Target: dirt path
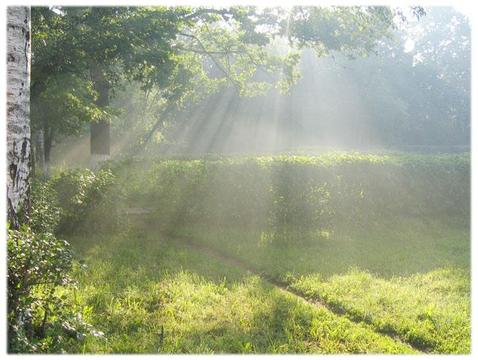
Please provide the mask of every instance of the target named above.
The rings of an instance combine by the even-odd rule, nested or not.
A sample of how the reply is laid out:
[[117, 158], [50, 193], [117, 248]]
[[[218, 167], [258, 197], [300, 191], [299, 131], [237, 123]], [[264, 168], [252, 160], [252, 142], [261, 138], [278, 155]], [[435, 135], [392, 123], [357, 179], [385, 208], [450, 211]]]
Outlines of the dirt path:
[[[326, 309], [338, 316], [344, 316], [351, 321], [355, 323], [364, 323], [371, 326], [371, 321], [361, 318], [353, 316], [344, 309], [332, 306], [319, 299], [312, 299], [308, 298], [298, 291], [290, 288], [288, 284], [267, 274], [248, 263], [231, 255], [206, 245], [200, 243], [189, 238], [180, 237], [168, 235], [168, 237], [198, 251], [213, 257], [225, 263], [249, 272], [260, 277], [264, 281], [277, 288], [282, 292], [289, 294], [315, 307], [321, 307]], [[410, 346], [417, 351], [424, 353], [428, 353], [430, 349], [408, 342], [401, 338], [399, 334], [393, 331], [383, 331], [372, 329], [377, 333], [391, 338], [396, 341]]]

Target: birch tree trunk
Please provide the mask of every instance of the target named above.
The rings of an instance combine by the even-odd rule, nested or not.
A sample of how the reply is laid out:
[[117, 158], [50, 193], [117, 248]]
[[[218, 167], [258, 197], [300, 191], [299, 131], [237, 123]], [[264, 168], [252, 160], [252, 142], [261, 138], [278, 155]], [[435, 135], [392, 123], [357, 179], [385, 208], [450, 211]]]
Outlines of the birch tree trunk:
[[30, 7], [18, 6], [7, 8], [7, 168], [7, 195], [8, 219], [13, 228], [18, 228], [23, 221], [29, 210], [30, 170], [31, 163], [30, 118], [30, 12]]

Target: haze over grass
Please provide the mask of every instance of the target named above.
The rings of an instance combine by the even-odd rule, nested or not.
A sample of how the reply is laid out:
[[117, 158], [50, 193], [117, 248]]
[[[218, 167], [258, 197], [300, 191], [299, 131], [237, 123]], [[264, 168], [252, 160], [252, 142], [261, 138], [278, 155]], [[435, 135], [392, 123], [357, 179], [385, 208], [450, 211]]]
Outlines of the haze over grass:
[[[434, 353], [468, 353], [470, 349], [470, 287], [469, 154], [402, 154], [330, 153], [319, 156], [291, 155], [252, 157], [221, 157], [197, 159], [166, 159], [114, 162], [97, 174], [79, 172], [69, 179], [61, 174], [54, 182], [64, 198], [60, 203], [75, 210], [73, 216], [89, 201], [88, 185], [111, 180], [105, 200], [85, 208], [90, 220], [83, 219], [68, 237], [82, 262], [88, 266], [86, 272], [79, 271], [79, 289], [68, 295], [89, 323], [104, 332], [105, 336], [88, 336], [81, 346], [71, 348], [71, 352], [266, 353], [345, 353], [403, 353], [424, 351]], [[85, 182], [83, 203], [69, 202], [67, 189], [76, 181]], [[114, 215], [117, 208], [145, 209], [143, 214]], [[101, 234], [92, 234], [92, 219], [105, 228]], [[291, 288], [295, 295], [277, 286]]]

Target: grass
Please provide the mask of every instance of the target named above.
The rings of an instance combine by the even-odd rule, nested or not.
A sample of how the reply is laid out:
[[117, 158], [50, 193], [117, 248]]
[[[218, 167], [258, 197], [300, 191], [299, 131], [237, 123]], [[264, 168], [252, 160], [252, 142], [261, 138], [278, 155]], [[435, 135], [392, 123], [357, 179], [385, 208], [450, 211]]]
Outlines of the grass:
[[373, 328], [379, 331], [393, 333], [414, 346], [438, 353], [470, 353], [470, 288], [469, 273], [463, 270], [454, 268], [443, 268], [426, 273], [405, 277], [396, 277], [386, 280], [363, 271], [353, 270], [343, 275], [336, 275], [326, 280], [317, 274], [301, 277], [291, 282], [291, 287], [313, 299], [320, 298], [333, 308], [346, 314], [355, 320], [363, 320], [373, 325]]
[[305, 240], [299, 236], [290, 243], [277, 242], [262, 229], [229, 227], [225, 228], [206, 226], [201, 224], [184, 226], [174, 229], [173, 235], [194, 239], [205, 245], [220, 249], [232, 255], [247, 261], [258, 269], [283, 280], [289, 275], [302, 275], [312, 273], [320, 273], [326, 276], [345, 272], [354, 267], [362, 269], [387, 277], [398, 275], [409, 275], [419, 272], [428, 272], [440, 267], [454, 266], [466, 269], [470, 267], [470, 252], [469, 227], [463, 221], [443, 218], [427, 219], [403, 218], [376, 219], [374, 224], [355, 225], [344, 224], [338, 229], [326, 231], [319, 230], [309, 238]]
[[327, 353], [411, 353], [416, 352], [410, 346], [376, 332], [367, 324], [355, 323], [322, 307], [316, 307], [293, 295], [276, 288], [256, 276], [193, 250], [173, 241], [168, 241], [158, 235], [132, 232], [122, 235], [71, 239], [79, 257], [88, 265], [87, 271], [80, 272], [78, 289], [69, 295], [79, 308], [83, 308], [83, 317], [99, 331], [103, 331], [105, 336], [90, 336], [69, 351], [83, 353]]
[[177, 229], [176, 236], [196, 239], [206, 246], [221, 250], [226, 254], [245, 261], [253, 268], [288, 284], [293, 289], [309, 299], [323, 301], [332, 309], [356, 321], [364, 321], [378, 331], [395, 335], [418, 348], [434, 353], [466, 353], [470, 351], [470, 256], [469, 229], [460, 220], [442, 219], [403, 219], [383, 220], [366, 228], [359, 226], [345, 226], [333, 233], [318, 233], [314, 239], [293, 245], [274, 244], [274, 240], [264, 240], [264, 234], [259, 231], [254, 232], [237, 229], [221, 230], [199, 227]]

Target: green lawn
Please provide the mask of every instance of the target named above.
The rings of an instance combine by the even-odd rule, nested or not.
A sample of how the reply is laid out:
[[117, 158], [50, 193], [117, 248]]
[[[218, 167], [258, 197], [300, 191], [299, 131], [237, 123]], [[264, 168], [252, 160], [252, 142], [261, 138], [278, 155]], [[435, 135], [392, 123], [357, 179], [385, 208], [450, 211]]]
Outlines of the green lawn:
[[[409, 244], [385, 251], [386, 244], [376, 245], [374, 254], [370, 254], [374, 237], [367, 243], [357, 234], [345, 239], [337, 234], [319, 237], [317, 243], [285, 248], [262, 243], [259, 238], [236, 238], [239, 231], [231, 232], [229, 240], [216, 234], [195, 228], [199, 247], [193, 247], [179, 238], [167, 237], [159, 232], [129, 229], [126, 233], [110, 236], [75, 237], [71, 239], [78, 258], [83, 260], [88, 269], [79, 272], [79, 289], [73, 293], [76, 305], [83, 308], [84, 319], [100, 331], [106, 333], [104, 337], [87, 336], [72, 352], [100, 353], [309, 353], [406, 353], [419, 350], [441, 353], [468, 353], [470, 348], [470, 290], [468, 266], [466, 230], [448, 226], [449, 231], [436, 238], [424, 234], [444, 231], [445, 226], [439, 222], [427, 232], [410, 222], [406, 228]], [[261, 273], [289, 284], [290, 288], [312, 301], [319, 300], [327, 306], [315, 306], [292, 294], [275, 287], [254, 273]], [[461, 256], [450, 256], [446, 241], [455, 243]], [[364, 253], [357, 251], [357, 246], [347, 246], [351, 241], [361, 242]], [[430, 243], [413, 246], [414, 235]], [[210, 249], [218, 249], [225, 259], [211, 255]], [[426, 256], [427, 249], [434, 240], [435, 248]], [[241, 265], [229, 261], [228, 256], [239, 260]], [[398, 239], [391, 237], [389, 245]], [[338, 271], [333, 273], [333, 261]], [[371, 270], [381, 268], [382, 272]]]
[[343, 316], [335, 314], [325, 308], [312, 305], [294, 295], [279, 289], [248, 272], [208, 256], [178, 242], [166, 240], [159, 235], [140, 232], [131, 232], [110, 237], [71, 238], [78, 257], [84, 260], [87, 269], [79, 273], [78, 289], [68, 294], [78, 307], [83, 307], [83, 318], [98, 330], [104, 332], [104, 336], [89, 336], [69, 352], [98, 353], [281, 353], [411, 353], [416, 351], [402, 342], [374, 331], [373, 327], [364, 323], [356, 323]]
[[221, 250], [226, 255], [235, 257], [244, 261], [252, 268], [287, 284], [306, 298], [325, 302], [329, 308], [355, 321], [364, 321], [378, 331], [394, 335], [422, 350], [439, 353], [466, 353], [470, 351], [470, 253], [469, 230], [466, 224], [445, 219], [424, 220], [420, 219], [395, 219], [370, 226], [367, 230], [359, 226], [350, 226], [331, 233], [318, 233], [315, 240], [288, 246], [264, 240], [264, 233], [238, 230], [219, 231], [197, 227], [177, 230], [176, 235], [180, 238], [194, 238], [205, 246]]
[[470, 282], [469, 275], [466, 271], [454, 268], [446, 268], [406, 277], [395, 277], [387, 280], [363, 271], [354, 270], [342, 275], [337, 275], [325, 280], [318, 274], [301, 277], [291, 282], [291, 287], [312, 299], [320, 298], [336, 310], [344, 312], [350, 318], [370, 323], [376, 330], [395, 334], [405, 341], [419, 348], [438, 353], [468, 353], [470, 349]]
[[178, 237], [189, 238], [247, 261], [257, 269], [284, 280], [291, 275], [306, 275], [312, 273], [319, 273], [325, 276], [343, 273], [353, 268], [357, 268], [368, 271], [383, 277], [412, 275], [416, 273], [422, 273], [445, 267], [455, 267], [470, 269], [470, 232], [468, 222], [458, 219], [441, 217], [431, 218], [417, 218], [397, 217], [392, 219], [384, 218], [361, 224], [343, 223], [332, 230], [319, 230], [312, 236], [305, 240], [299, 236], [292, 241], [283, 242], [274, 240], [266, 230], [252, 227], [217, 227], [202, 224], [181, 226], [174, 229], [171, 234]]

